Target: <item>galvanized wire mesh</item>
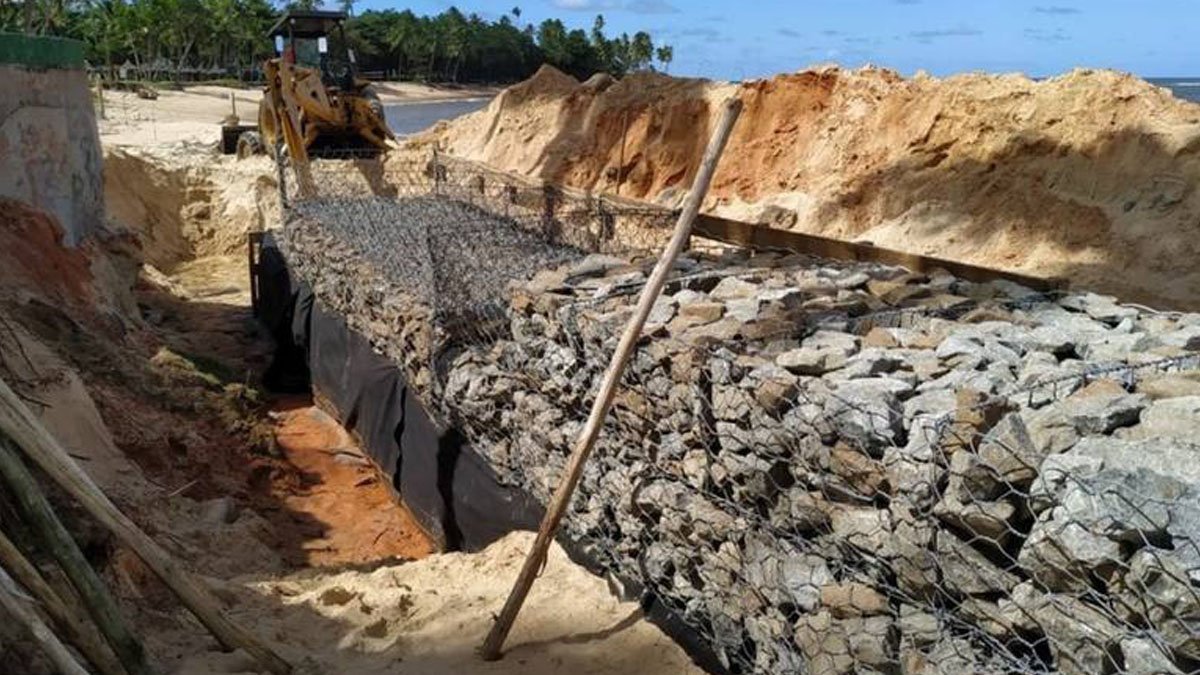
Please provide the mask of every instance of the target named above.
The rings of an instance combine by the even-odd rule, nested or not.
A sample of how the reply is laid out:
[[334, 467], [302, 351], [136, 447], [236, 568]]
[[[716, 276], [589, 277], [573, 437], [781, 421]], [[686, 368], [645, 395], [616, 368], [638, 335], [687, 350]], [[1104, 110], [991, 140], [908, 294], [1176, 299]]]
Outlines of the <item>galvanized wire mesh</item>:
[[[693, 628], [731, 672], [883, 673], [1042, 672], [1200, 673], [1200, 445], [1200, 315], [1159, 314], [1088, 294], [1037, 294], [1008, 282], [976, 283], [860, 263], [841, 263], [778, 252], [685, 255], [654, 310], [565, 521], [564, 530], [633, 593], [655, 598]], [[428, 405], [461, 431], [505, 480], [548, 500], [653, 260], [638, 245], [668, 230], [672, 214], [565, 198], [552, 209], [496, 174], [459, 164], [453, 174], [443, 159], [419, 169], [386, 198], [298, 203], [285, 238], [289, 257], [319, 296], [407, 370]]]

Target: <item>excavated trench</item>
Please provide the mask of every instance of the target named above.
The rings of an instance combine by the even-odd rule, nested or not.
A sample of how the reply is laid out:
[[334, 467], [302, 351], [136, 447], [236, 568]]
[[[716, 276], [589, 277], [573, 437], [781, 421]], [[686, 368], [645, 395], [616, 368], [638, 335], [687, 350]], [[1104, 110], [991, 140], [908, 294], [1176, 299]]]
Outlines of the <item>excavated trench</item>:
[[[1198, 608], [1188, 572], [1198, 560], [1200, 476], [1190, 472], [1200, 418], [1200, 315], [1152, 311], [1087, 293], [1040, 294], [1008, 282], [977, 283], [862, 263], [847, 264], [795, 255], [724, 250], [682, 259], [658, 305], [563, 528], [570, 552], [628, 597], [640, 598], [651, 615], [711, 671], [1091, 672], [1128, 670], [1144, 662], [1163, 672], [1189, 672], [1200, 660], [1190, 616]], [[511, 530], [534, 528], [652, 260], [613, 240], [589, 254], [596, 226], [581, 215], [555, 223], [494, 209], [495, 200], [378, 196], [297, 203], [287, 227], [268, 238], [258, 276], [261, 315], [275, 336], [280, 366], [302, 364], [325, 409], [355, 437], [419, 526], [439, 546], [478, 550]]]
[[[530, 538], [511, 534], [476, 555], [430, 555], [434, 543], [399, 505], [342, 426], [363, 437], [363, 425], [327, 417], [307, 396], [266, 395], [256, 384], [271, 346], [250, 317], [244, 234], [278, 221], [273, 174], [265, 164], [231, 162], [195, 146], [107, 149], [103, 183], [109, 208], [104, 218], [99, 147], [82, 62], [42, 68], [0, 67], [23, 94], [1, 105], [0, 141], [22, 150], [0, 157], [0, 259], [0, 374], [117, 506], [198, 577], [231, 618], [268, 642], [300, 672], [389, 672], [460, 673], [480, 667], [473, 650], [488, 628], [489, 607], [500, 603]], [[599, 580], [576, 568], [557, 547], [550, 550], [543, 589], [532, 594], [523, 625], [514, 632], [513, 658], [489, 667], [490, 672], [552, 673], [576, 662], [591, 672], [695, 672], [685, 655], [639, 618], [638, 606], [614, 601]], [[185, 673], [248, 672], [258, 667], [244, 652], [223, 653], [132, 551], [71, 504], [51, 494], [56, 507], [120, 604], [156, 671]], [[36, 673], [54, 671], [15, 621], [0, 626], [0, 671]], [[45, 570], [52, 568], [5, 507], [2, 529]], [[461, 445], [448, 435], [437, 441], [450, 457]], [[336, 355], [326, 352], [320, 362], [337, 371]], [[434, 493], [443, 483], [441, 470], [432, 469]], [[509, 519], [513, 504], [495, 516]]]
[[[1194, 571], [1200, 564], [1200, 474], [1194, 469], [1200, 426], [1200, 315], [1152, 311], [1088, 293], [1039, 294], [1008, 282], [973, 283], [944, 274], [918, 275], [877, 265], [729, 250], [685, 256], [655, 310], [563, 527], [572, 552], [644, 608], [711, 670], [786, 672], [1190, 672], [1200, 668]], [[112, 453], [168, 484], [187, 504], [145, 510], [166, 529], [195, 515], [219, 529], [187, 536], [240, 554], [206, 564], [215, 574], [262, 557], [260, 524], [297, 546], [298, 562], [315, 564], [376, 560], [406, 539], [371, 518], [398, 514], [390, 495], [403, 500], [414, 542], [474, 550], [536, 525], [650, 264], [612, 223], [521, 215], [483, 199], [378, 196], [298, 204], [284, 229], [268, 239], [258, 271], [259, 313], [274, 335], [278, 354], [304, 366], [318, 398], [374, 462], [344, 470], [349, 441], [315, 409], [281, 411], [281, 456], [237, 468], [226, 443], [244, 436], [245, 393], [202, 355], [252, 346], [227, 307], [241, 302], [242, 235], [276, 221], [273, 178], [266, 166], [228, 164], [181, 150], [177, 158], [109, 152], [105, 185], [111, 214], [138, 232], [143, 259], [175, 277], [146, 272], [135, 347], [87, 343], [96, 356], [72, 360], [113, 439]], [[28, 302], [15, 316], [57, 341], [77, 318], [55, 318], [52, 301], [32, 319]], [[178, 433], [180, 396], [201, 400], [194, 412], [231, 418]], [[146, 368], [103, 369], [102, 357], [160, 346]], [[117, 298], [83, 314], [105, 336], [124, 302]], [[118, 551], [112, 562], [122, 580], [136, 578], [138, 568]], [[225, 492], [247, 481], [248, 491], [231, 496], [251, 508], [240, 519]], [[66, 231], [84, 240], [95, 222]], [[363, 498], [378, 469], [386, 480]], [[89, 278], [104, 268], [84, 263]]]

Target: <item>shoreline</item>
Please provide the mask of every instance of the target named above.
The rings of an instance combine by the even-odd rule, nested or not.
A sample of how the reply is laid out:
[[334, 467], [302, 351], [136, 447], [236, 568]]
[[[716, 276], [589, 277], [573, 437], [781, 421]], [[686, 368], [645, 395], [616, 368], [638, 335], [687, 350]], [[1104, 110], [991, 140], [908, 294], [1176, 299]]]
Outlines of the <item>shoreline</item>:
[[[106, 147], [144, 147], [196, 142], [216, 143], [220, 136], [219, 128], [231, 111], [230, 97], [234, 100], [238, 117], [245, 124], [256, 119], [258, 106], [262, 93], [262, 88], [236, 88], [222, 85], [200, 84], [179, 89], [157, 89], [158, 99], [141, 99], [134, 92], [121, 90], [104, 90], [103, 95], [103, 117], [97, 120], [102, 145]], [[375, 82], [381, 103], [388, 108], [461, 102], [476, 102], [488, 100], [500, 91], [499, 87], [465, 87], [453, 89], [407, 82]]]
[[474, 102], [487, 101], [494, 97], [494, 95], [479, 95], [481, 96], [459, 97], [437, 98], [414, 100], [407, 100], [393, 101], [383, 100], [384, 106], [408, 106], [462, 102]]

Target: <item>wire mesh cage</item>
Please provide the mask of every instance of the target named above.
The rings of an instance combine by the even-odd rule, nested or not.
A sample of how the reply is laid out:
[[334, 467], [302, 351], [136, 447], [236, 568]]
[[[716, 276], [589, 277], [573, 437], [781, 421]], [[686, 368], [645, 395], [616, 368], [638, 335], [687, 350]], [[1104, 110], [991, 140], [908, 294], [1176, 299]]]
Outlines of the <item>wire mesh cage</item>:
[[[680, 259], [655, 306], [564, 524], [564, 534], [579, 543], [634, 595], [655, 598], [700, 635], [730, 672], [883, 673], [1200, 673], [1200, 379], [1200, 315], [1155, 313], [1090, 294], [1037, 293], [1005, 281], [978, 283], [868, 263], [837, 262], [781, 251], [693, 251]], [[289, 256], [317, 295], [405, 369], [427, 404], [462, 432], [504, 480], [548, 501], [614, 347], [654, 263], [650, 251], [668, 236], [675, 214], [532, 185], [468, 163], [441, 157], [380, 167], [374, 179], [356, 167], [320, 167], [321, 196], [294, 201], [284, 238]]]

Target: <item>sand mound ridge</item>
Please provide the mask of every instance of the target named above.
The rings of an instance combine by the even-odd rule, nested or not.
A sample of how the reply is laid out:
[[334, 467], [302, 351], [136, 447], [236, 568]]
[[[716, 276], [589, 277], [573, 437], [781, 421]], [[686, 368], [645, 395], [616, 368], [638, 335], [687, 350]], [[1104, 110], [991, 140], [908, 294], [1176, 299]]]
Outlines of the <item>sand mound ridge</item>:
[[733, 84], [638, 73], [615, 83], [600, 78], [582, 84], [548, 67], [500, 94], [486, 109], [431, 131], [422, 141], [438, 140], [449, 153], [581, 188], [613, 191], [620, 181], [622, 195], [675, 204], [690, 182], [722, 99], [736, 93], [746, 104], [713, 185], [707, 210], [731, 217], [1034, 274], [1067, 276], [1077, 285], [1120, 294], [1128, 300], [1195, 309], [1200, 272], [1191, 262], [1199, 249], [1194, 233], [1200, 221], [1200, 108], [1132, 76], [1109, 71], [1080, 70], [1039, 82], [1017, 75], [966, 74], [943, 79], [920, 75], [909, 80], [885, 69], [822, 69]]

